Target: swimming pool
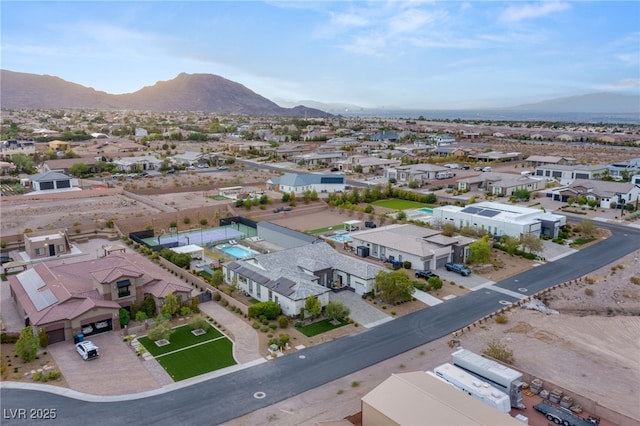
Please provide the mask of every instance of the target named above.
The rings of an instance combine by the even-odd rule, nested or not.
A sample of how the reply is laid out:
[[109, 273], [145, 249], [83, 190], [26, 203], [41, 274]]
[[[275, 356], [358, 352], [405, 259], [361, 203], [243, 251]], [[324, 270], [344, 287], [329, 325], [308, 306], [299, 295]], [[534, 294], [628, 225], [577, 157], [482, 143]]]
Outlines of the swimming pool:
[[420, 211], [425, 213], [432, 214], [433, 212], [434, 211], [430, 208], [425, 208], [427, 207], [418, 209]]
[[225, 253], [237, 259], [247, 258], [258, 254], [258, 253], [245, 247], [237, 245], [224, 245], [217, 248]]
[[334, 235], [330, 237], [329, 238], [335, 241], [342, 242], [349, 242], [353, 241], [353, 238], [347, 235]]

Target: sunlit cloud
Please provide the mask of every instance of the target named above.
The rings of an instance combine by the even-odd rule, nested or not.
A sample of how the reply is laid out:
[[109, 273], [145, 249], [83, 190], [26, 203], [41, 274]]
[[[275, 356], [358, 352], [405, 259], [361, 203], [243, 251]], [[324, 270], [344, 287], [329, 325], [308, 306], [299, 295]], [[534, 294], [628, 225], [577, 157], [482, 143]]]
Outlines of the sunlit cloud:
[[537, 18], [558, 12], [564, 11], [570, 8], [570, 4], [563, 2], [545, 2], [547, 1], [533, 4], [527, 4], [521, 5], [521, 4], [509, 6], [501, 15], [501, 20], [509, 22], [516, 22], [528, 19]]
[[597, 87], [598, 90], [615, 91], [634, 89], [640, 89], [640, 79], [636, 78], [631, 78], [629, 79], [624, 79], [613, 82], [603, 85]]

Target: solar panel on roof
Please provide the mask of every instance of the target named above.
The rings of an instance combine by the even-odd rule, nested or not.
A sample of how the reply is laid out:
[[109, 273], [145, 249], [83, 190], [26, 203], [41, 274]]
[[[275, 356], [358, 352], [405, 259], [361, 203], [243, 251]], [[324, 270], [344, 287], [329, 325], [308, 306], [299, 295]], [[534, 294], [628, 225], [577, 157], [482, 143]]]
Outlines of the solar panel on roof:
[[460, 212], [472, 214], [477, 214], [482, 209], [475, 207], [469, 206], [465, 208]]
[[477, 213], [481, 216], [489, 217], [493, 217], [499, 214], [500, 212], [495, 210], [485, 209]]
[[46, 285], [46, 284], [35, 270], [31, 269], [19, 275], [18, 279], [37, 311], [40, 311], [58, 302], [56, 296], [52, 293], [51, 289], [39, 290]]

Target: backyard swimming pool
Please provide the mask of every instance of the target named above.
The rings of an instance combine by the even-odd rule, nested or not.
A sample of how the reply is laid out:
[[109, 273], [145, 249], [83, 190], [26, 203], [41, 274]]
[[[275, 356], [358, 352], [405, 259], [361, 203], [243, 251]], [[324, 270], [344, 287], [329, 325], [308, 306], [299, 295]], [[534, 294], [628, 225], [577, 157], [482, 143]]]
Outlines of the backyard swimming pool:
[[425, 208], [427, 207], [418, 209], [420, 211], [425, 213], [432, 214], [433, 212], [434, 211], [430, 208]]
[[233, 258], [240, 259], [250, 257], [260, 253], [258, 253], [243, 246], [235, 245], [223, 245], [218, 247], [218, 249], [229, 255], [235, 257]]
[[353, 241], [353, 238], [347, 235], [334, 235], [328, 238], [332, 239], [332, 240], [344, 243], [345, 242], [349, 242]]

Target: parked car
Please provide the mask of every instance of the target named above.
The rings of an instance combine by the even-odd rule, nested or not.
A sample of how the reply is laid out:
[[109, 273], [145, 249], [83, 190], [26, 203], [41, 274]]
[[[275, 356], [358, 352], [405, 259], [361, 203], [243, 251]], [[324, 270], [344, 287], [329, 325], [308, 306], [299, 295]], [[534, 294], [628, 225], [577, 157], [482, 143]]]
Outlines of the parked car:
[[227, 170], [228, 170], [228, 167], [224, 166], [220, 166], [219, 168], [218, 166], [218, 170], [222, 171]]
[[76, 350], [81, 357], [85, 360], [91, 360], [97, 358], [99, 355], [99, 348], [95, 344], [90, 341], [86, 340], [76, 344]]
[[88, 326], [83, 326], [82, 329], [81, 328], [83, 334], [88, 335], [86, 334], [91, 334], [94, 330], [92, 326], [90, 325], [86, 325]]
[[333, 167], [329, 170], [332, 172], [335, 172], [339, 171], [339, 168], [335, 167]]
[[12, 257], [4, 255], [3, 255], [1, 256], [0, 257], [0, 263], [2, 264], [10, 262], [12, 262], [15, 260]]
[[470, 166], [468, 165], [464, 165], [459, 168], [462, 170], [469, 170], [470, 168]]
[[378, 226], [372, 221], [365, 221], [364, 227], [365, 226], [367, 228], [375, 228]]
[[463, 276], [469, 276], [471, 273], [470, 269], [465, 266], [461, 264], [455, 263], [446, 263], [445, 266], [446, 270], [450, 271], [455, 272]]
[[416, 279], [417, 278], [422, 278], [426, 280], [427, 280], [432, 277], [436, 277], [439, 278], [439, 276], [431, 271], [429, 270], [419, 270], [415, 272]]

